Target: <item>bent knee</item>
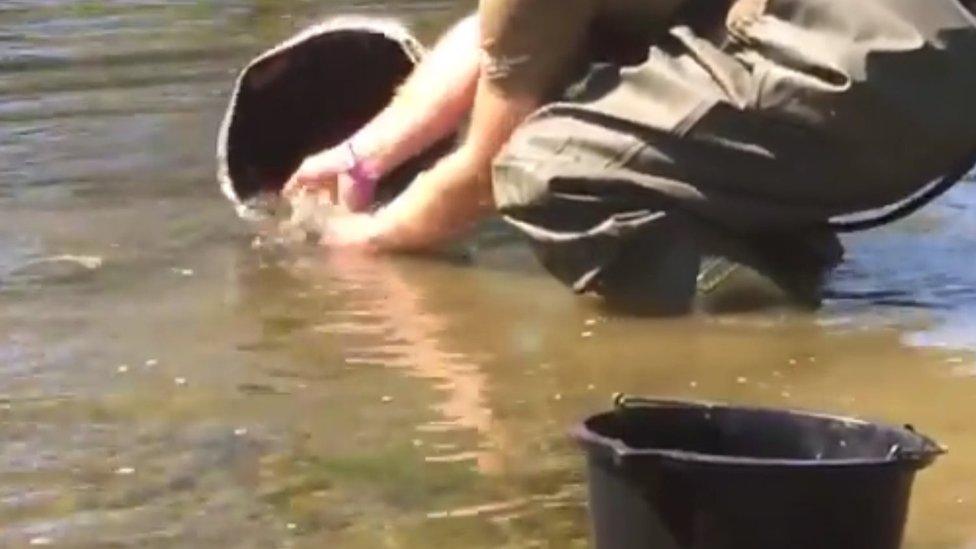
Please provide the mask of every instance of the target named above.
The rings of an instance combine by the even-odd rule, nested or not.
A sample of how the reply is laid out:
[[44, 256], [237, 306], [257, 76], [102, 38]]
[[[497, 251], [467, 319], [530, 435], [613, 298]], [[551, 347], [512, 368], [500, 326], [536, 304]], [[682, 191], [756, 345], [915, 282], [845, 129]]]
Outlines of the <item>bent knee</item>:
[[[621, 165], [636, 148], [644, 146], [634, 135], [561, 112], [562, 108], [546, 107], [530, 117], [516, 129], [506, 145], [493, 161], [492, 170], [493, 191], [496, 204], [501, 212], [543, 202], [546, 196], [558, 189], [559, 182], [576, 181], [597, 181], [606, 176], [607, 170]], [[592, 189], [597, 195], [599, 189]]]

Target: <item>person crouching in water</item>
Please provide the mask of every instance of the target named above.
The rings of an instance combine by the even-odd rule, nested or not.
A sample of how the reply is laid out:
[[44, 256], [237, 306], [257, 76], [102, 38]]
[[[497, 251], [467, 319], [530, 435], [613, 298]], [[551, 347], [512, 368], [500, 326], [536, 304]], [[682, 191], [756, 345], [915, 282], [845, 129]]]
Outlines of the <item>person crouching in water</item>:
[[460, 147], [419, 177], [395, 200], [377, 211], [336, 218], [323, 238], [324, 245], [382, 252], [425, 251], [458, 238], [484, 218], [497, 213], [527, 236], [545, 269], [577, 292], [597, 294], [613, 307], [639, 313], [681, 313], [737, 268], [759, 273], [796, 303], [817, 306], [821, 277], [840, 261], [843, 249], [827, 221], [835, 216], [882, 207], [911, 195], [976, 153], [976, 113], [969, 107], [976, 94], [976, 23], [973, 0], [528, 0], [481, 0], [478, 11], [451, 29], [405, 83], [389, 106], [345, 143], [307, 158], [285, 187], [286, 196], [300, 189], [325, 192], [353, 212], [369, 204], [377, 179], [470, 121]]

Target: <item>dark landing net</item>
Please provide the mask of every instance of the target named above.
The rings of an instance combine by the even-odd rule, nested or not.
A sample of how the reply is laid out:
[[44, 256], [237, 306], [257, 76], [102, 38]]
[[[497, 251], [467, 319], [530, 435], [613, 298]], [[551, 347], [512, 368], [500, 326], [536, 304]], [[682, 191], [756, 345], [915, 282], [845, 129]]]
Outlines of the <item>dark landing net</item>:
[[[306, 32], [305, 37], [260, 58], [244, 71], [226, 122], [221, 158], [225, 189], [232, 198], [244, 203], [264, 193], [277, 193], [306, 156], [339, 144], [366, 123], [389, 103], [397, 88], [412, 71], [421, 54], [419, 45], [400, 28], [391, 33], [370, 29], [368, 24], [358, 23], [348, 28], [321, 27], [321, 32]], [[380, 203], [394, 197], [417, 173], [446, 152], [451, 142], [445, 141], [386, 177], [380, 184]]]

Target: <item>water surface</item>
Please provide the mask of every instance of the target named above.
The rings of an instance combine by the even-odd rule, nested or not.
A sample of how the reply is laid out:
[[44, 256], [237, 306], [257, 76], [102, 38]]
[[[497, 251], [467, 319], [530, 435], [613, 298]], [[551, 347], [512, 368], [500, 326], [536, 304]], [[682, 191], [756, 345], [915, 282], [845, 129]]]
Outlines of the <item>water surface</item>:
[[427, 39], [471, 2], [402, 1], [391, 5], [290, 0], [158, 1], [5, 0], [0, 6], [0, 440], [0, 546], [117, 547], [586, 547], [585, 488], [579, 455], [564, 434], [570, 424], [605, 405], [614, 391], [812, 408], [913, 423], [950, 446], [950, 455], [919, 477], [908, 535], [910, 549], [976, 548], [976, 426], [976, 184], [963, 184], [934, 206], [895, 226], [849, 239], [850, 258], [831, 283], [831, 300], [815, 316], [779, 312], [663, 321], [612, 318], [578, 300], [541, 273], [517, 239], [482, 238], [472, 262], [332, 257], [314, 250], [252, 249], [250, 229], [236, 219], [213, 182], [215, 133], [236, 71], [251, 56], [318, 18], [341, 12], [403, 16]]

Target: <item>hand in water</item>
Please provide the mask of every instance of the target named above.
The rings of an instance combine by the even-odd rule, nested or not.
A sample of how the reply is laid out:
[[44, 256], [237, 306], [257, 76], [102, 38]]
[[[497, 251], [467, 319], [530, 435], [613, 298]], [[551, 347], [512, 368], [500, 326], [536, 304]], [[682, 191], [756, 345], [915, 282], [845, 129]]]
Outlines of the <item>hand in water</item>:
[[277, 233], [282, 240], [296, 242], [307, 241], [310, 237], [317, 238], [321, 246], [337, 249], [349, 249], [375, 251], [380, 248], [378, 236], [381, 234], [383, 226], [377, 214], [356, 213], [341, 205], [335, 205], [326, 193], [315, 190], [309, 190], [299, 187], [287, 196], [291, 204], [291, 216], [278, 225]]
[[308, 157], [303, 162], [284, 187], [282, 193], [288, 199], [294, 198], [300, 190], [312, 193], [324, 193], [329, 203], [339, 206], [353, 212], [363, 211], [372, 204], [374, 192], [372, 186], [364, 186], [348, 174], [354, 164], [354, 160], [345, 146], [339, 146]]
[[335, 249], [340, 249], [370, 251], [379, 251], [382, 247], [379, 238], [383, 231], [380, 220], [375, 214], [350, 213], [332, 218], [320, 235], [320, 245]]
[[338, 176], [349, 168], [349, 157], [340, 149], [332, 148], [306, 158], [284, 186], [282, 193], [286, 197], [292, 197], [297, 194], [299, 190], [303, 190], [312, 192], [319, 191], [328, 193], [335, 201], [337, 193], [337, 184]]

